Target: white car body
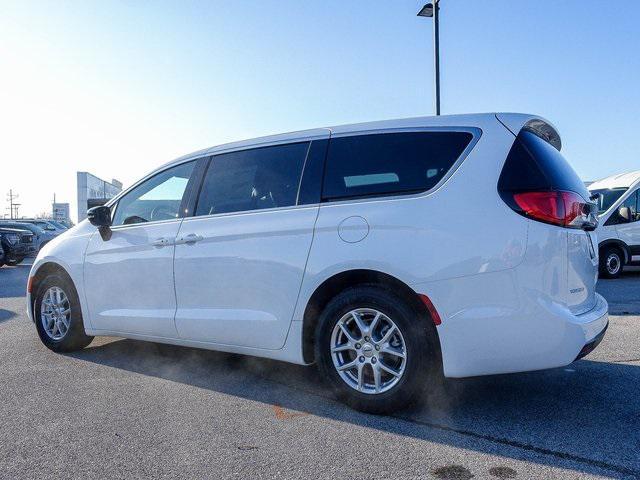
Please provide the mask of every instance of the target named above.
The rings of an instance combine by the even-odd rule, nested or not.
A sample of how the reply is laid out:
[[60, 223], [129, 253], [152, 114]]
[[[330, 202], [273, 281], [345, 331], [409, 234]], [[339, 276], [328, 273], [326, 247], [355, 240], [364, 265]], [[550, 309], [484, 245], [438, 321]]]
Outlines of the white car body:
[[[629, 222], [620, 223], [615, 221], [618, 209], [631, 198], [638, 195], [640, 188], [640, 171], [634, 171], [605, 178], [592, 183], [588, 187], [591, 192], [604, 191], [612, 191], [625, 192], [598, 215], [600, 219], [599, 226], [597, 231], [600, 249], [614, 245], [620, 247], [624, 255], [624, 263], [634, 265], [640, 264], [640, 219], [638, 215]], [[638, 209], [637, 197], [635, 203]]]
[[[595, 292], [598, 259], [593, 247], [593, 233], [536, 222], [514, 212], [500, 198], [495, 185], [518, 132], [526, 125], [542, 128], [559, 143], [559, 138], [551, 125], [538, 117], [520, 114], [479, 114], [417, 118], [359, 124], [291, 133], [213, 147], [175, 160], [145, 177], [189, 160], [253, 147], [362, 134], [454, 130], [472, 131], [473, 139], [457, 163], [435, 187], [424, 193], [346, 200], [243, 212], [218, 214], [112, 227], [112, 238], [107, 242], [87, 220], [45, 245], [31, 268], [30, 280], [35, 278], [42, 267], [58, 266], [65, 270], [78, 290], [87, 335], [117, 336], [266, 357], [301, 364], [313, 361], [305, 344], [310, 316], [308, 307], [318, 289], [338, 276], [358, 272], [378, 272], [429, 298], [442, 321], [437, 326], [445, 376], [460, 377], [544, 369], [568, 365], [605, 330], [608, 321], [606, 301]], [[198, 243], [185, 243], [187, 235], [198, 235]], [[26, 302], [33, 319], [31, 293]], [[131, 188], [110, 202], [115, 205]]]

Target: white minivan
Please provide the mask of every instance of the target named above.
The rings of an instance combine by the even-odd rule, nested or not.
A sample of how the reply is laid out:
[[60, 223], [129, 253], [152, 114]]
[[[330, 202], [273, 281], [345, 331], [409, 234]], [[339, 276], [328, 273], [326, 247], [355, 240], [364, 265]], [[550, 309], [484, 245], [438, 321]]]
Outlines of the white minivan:
[[246, 354], [302, 364], [316, 364], [338, 397], [357, 409], [378, 413], [391, 411], [414, 401], [441, 377], [464, 377], [562, 367], [587, 354], [598, 344], [608, 324], [607, 303], [595, 290], [598, 263], [595, 207], [586, 188], [560, 153], [560, 135], [548, 122], [536, 116], [517, 114], [481, 114], [404, 119], [309, 130], [223, 145], [193, 153], [161, 167], [103, 206], [90, 210], [88, 219], [51, 242], [40, 252], [29, 275], [27, 305], [42, 342], [54, 352], [85, 348], [97, 334]]
[[624, 265], [640, 265], [640, 171], [615, 175], [589, 184], [589, 189], [593, 195], [597, 196], [600, 223], [597, 231], [598, 235], [600, 256], [600, 272], [603, 277], [615, 278], [621, 275]]

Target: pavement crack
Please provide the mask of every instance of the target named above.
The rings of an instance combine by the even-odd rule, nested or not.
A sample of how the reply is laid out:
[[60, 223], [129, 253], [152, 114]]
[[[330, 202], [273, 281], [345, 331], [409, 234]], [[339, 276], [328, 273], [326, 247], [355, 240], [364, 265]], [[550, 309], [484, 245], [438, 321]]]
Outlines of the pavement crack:
[[633, 359], [629, 359], [617, 360], [610, 363], [616, 363], [616, 364], [620, 363], [639, 362], [640, 362], [640, 358], [631, 358]]

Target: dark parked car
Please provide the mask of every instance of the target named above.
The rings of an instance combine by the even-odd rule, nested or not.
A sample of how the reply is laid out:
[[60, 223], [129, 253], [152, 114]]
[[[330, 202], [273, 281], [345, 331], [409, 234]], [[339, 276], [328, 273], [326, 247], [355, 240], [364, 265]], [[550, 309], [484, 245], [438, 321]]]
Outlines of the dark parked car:
[[32, 245], [29, 248], [28, 256], [35, 256], [40, 249], [49, 241], [55, 237], [37, 226], [29, 223], [23, 223], [13, 220], [0, 220], [0, 228], [6, 228], [24, 230], [30, 231], [34, 236]]
[[4, 266], [5, 254], [4, 250], [2, 246], [2, 242], [0, 240], [0, 268], [3, 264]]
[[29, 255], [33, 250], [34, 238], [34, 234], [28, 230], [11, 228], [0, 226], [0, 242], [4, 251], [4, 256], [3, 263], [12, 266], [17, 265], [23, 261], [25, 257]]

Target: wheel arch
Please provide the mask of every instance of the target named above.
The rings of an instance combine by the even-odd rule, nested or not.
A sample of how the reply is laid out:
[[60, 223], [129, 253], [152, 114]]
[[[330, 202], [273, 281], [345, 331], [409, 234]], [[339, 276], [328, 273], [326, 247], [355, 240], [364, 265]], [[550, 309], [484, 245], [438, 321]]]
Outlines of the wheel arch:
[[77, 294], [78, 290], [72, 277], [67, 270], [67, 269], [60, 264], [53, 261], [47, 261], [38, 266], [37, 270], [30, 276], [29, 291], [31, 298], [31, 306], [32, 311], [35, 311], [34, 306], [35, 299], [36, 299], [38, 290], [43, 280], [48, 276], [52, 274], [59, 274], [67, 279], [74, 287]]
[[439, 335], [427, 307], [420, 299], [417, 293], [407, 284], [395, 277], [381, 271], [366, 269], [353, 269], [336, 273], [318, 285], [306, 304], [303, 315], [302, 342], [302, 352], [305, 363], [311, 363], [315, 361], [314, 354], [315, 332], [318, 319], [320, 314], [332, 298], [347, 288], [359, 285], [376, 285], [390, 290], [405, 299], [408, 303], [425, 322], [428, 328], [432, 328], [437, 340], [439, 357], [441, 358]]

